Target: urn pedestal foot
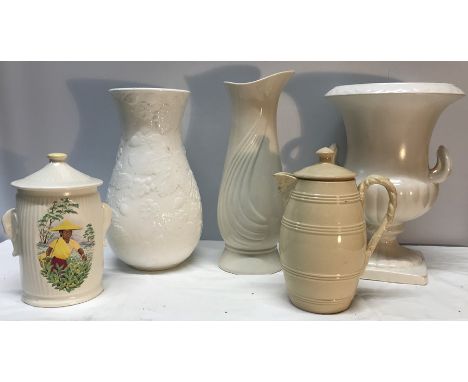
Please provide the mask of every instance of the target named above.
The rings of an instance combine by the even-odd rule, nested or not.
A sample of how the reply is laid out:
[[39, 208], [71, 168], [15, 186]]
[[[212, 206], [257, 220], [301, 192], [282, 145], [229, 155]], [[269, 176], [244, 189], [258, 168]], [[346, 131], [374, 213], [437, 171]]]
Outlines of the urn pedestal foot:
[[264, 250], [253, 250], [237, 249], [225, 244], [224, 250], [219, 262], [219, 267], [223, 270], [230, 273], [241, 275], [248, 275], [271, 274], [278, 272], [282, 269], [277, 246]]
[[383, 237], [369, 261], [365, 271], [361, 278], [366, 279], [380, 281], [419, 285], [426, 285], [428, 281], [427, 274], [427, 268], [421, 252], [409, 249], [400, 245], [396, 239], [395, 233], [400, 233], [403, 229], [395, 229], [385, 233], [386, 237]]

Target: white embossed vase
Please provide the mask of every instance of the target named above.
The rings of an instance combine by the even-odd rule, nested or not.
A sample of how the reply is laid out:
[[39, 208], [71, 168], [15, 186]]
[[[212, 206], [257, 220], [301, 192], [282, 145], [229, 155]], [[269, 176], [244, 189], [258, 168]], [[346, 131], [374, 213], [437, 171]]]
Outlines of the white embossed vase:
[[271, 274], [281, 270], [277, 245], [283, 208], [281, 198], [273, 174], [282, 170], [277, 137], [276, 118], [278, 101], [283, 88], [294, 72], [284, 71], [250, 83], [239, 83], [225, 82], [230, 93], [232, 105], [232, 119], [229, 142], [225, 160], [224, 171], [218, 199], [218, 225], [225, 244], [224, 250], [219, 262], [220, 268], [233, 274]]
[[[437, 198], [439, 184], [445, 181], [451, 170], [451, 161], [445, 146], [440, 146], [437, 153], [437, 163], [433, 168], [429, 168], [428, 150], [432, 132], [440, 115], [446, 107], [463, 96], [463, 91], [451, 84], [437, 83], [376, 83], [339, 86], [325, 94], [339, 109], [343, 117], [347, 135], [347, 155], [345, 166], [356, 172], [358, 181], [373, 173], [377, 173], [389, 178], [396, 187], [399, 207], [393, 222], [384, 234], [368, 264], [363, 278], [383, 281], [423, 285], [427, 284], [427, 270], [422, 253], [401, 246], [396, 238], [403, 230], [403, 224], [424, 214], [431, 208]], [[388, 199], [385, 190], [375, 187], [367, 191], [366, 217], [369, 233], [374, 232], [385, 213]]]
[[199, 190], [187, 160], [180, 129], [182, 119], [189, 91], [147, 88], [122, 88], [109, 90], [118, 105], [124, 130], [118, 151], [117, 158], [108, 190], [108, 202], [113, 210], [113, 221], [108, 233], [108, 240], [115, 254], [128, 265], [143, 270], [161, 270], [176, 266], [189, 257], [198, 243], [202, 227], [202, 214]]

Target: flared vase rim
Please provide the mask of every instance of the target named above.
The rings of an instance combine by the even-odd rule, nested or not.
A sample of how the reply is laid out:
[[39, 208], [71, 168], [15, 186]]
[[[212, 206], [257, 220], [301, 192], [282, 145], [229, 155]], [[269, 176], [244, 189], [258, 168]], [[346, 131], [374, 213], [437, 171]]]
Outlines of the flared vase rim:
[[190, 94], [190, 90], [176, 89], [171, 88], [143, 87], [129, 87], [127, 88], [112, 88], [108, 90], [109, 93], [128, 92], [132, 92], [136, 91], [143, 92], [145, 91], [150, 92], [169, 92], [186, 94]]
[[415, 82], [391, 82], [383, 83], [368, 83], [344, 85], [337, 86], [333, 88], [324, 95], [327, 97], [353, 95], [366, 95], [389, 94], [436, 94], [457, 95], [464, 96], [465, 94], [461, 89], [452, 84], [448, 83]]
[[251, 85], [259, 83], [274, 77], [281, 76], [287, 74], [291, 75], [295, 74], [295, 70], [287, 70], [285, 71], [278, 72], [272, 74], [253, 81], [247, 82], [238, 82], [224, 81], [224, 84], [227, 85], [241, 86], [244, 85]]

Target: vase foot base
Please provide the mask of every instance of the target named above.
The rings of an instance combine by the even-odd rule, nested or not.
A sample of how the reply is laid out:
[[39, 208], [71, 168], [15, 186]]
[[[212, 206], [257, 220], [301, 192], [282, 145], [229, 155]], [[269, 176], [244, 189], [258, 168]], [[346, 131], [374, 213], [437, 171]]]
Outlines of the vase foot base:
[[170, 265], [150, 266], [144, 266], [134, 265], [126, 263], [128, 266], [138, 271], [151, 273], [156, 272], [169, 270], [173, 268], [175, 268], [182, 264], [186, 259], [183, 260], [178, 262]]
[[401, 246], [397, 243], [392, 243], [389, 245], [379, 245], [371, 257], [364, 273], [360, 278], [364, 279], [388, 282], [418, 285], [426, 285], [428, 281], [427, 268], [421, 252], [417, 251]]
[[238, 250], [226, 245], [219, 261], [219, 267], [223, 270], [227, 272], [239, 275], [251, 275], [272, 274], [278, 272], [282, 269], [279, 256], [278, 250], [276, 246], [272, 248], [264, 250], [254, 251]]

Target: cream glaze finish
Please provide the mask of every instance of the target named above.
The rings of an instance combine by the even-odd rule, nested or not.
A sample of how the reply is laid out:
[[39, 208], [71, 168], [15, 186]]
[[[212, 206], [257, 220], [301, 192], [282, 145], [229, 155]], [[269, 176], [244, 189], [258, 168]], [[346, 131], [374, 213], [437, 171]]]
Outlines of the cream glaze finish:
[[281, 170], [281, 164], [277, 137], [276, 118], [278, 101], [283, 88], [294, 72], [286, 71], [269, 76], [254, 82], [240, 84], [225, 82], [231, 96], [232, 108], [232, 122], [222, 181], [218, 201], [218, 223], [221, 235], [225, 242], [225, 247], [219, 262], [220, 268], [233, 274], [271, 274], [281, 270], [277, 247], [281, 217], [283, 210], [281, 196], [277, 190], [273, 174]]
[[124, 129], [108, 191], [108, 201], [113, 210], [113, 221], [108, 234], [108, 240], [115, 254], [128, 265], [143, 270], [161, 270], [176, 266], [189, 257], [198, 243], [202, 228], [202, 211], [199, 190], [187, 159], [181, 136], [180, 126], [189, 92], [183, 90], [132, 88], [110, 90], [118, 105]]
[[[446, 180], [451, 170], [451, 161], [445, 146], [440, 146], [437, 152], [437, 163], [431, 170], [429, 166], [428, 150], [433, 129], [442, 111], [449, 105], [464, 96], [463, 92], [452, 84], [422, 83], [390, 83], [388, 84], [367, 84], [340, 86], [333, 89], [326, 95], [338, 108], [342, 114], [346, 129], [348, 146], [345, 166], [357, 172], [359, 181], [369, 174], [378, 173], [387, 176], [397, 188], [399, 207], [393, 223], [384, 234], [382, 239], [368, 265], [363, 278], [375, 280], [423, 285], [427, 284], [427, 270], [422, 254], [399, 245], [397, 237], [403, 230], [403, 224], [424, 214], [431, 208], [437, 198], [439, 184]], [[382, 189], [374, 188], [367, 193], [366, 217], [370, 234], [374, 232], [385, 211], [388, 200], [386, 193]]]
[[[16, 208], [8, 210], [3, 216], [2, 223], [6, 234], [11, 238], [14, 250], [13, 255], [19, 256], [22, 287], [23, 293], [22, 298], [25, 303], [40, 307], [59, 307], [77, 304], [91, 299], [102, 293], [103, 257], [104, 236], [110, 224], [112, 212], [109, 206], [101, 202], [97, 188], [103, 181], [90, 177], [74, 169], [65, 163], [66, 154], [49, 154], [50, 163], [42, 169], [27, 177], [11, 183], [19, 189], [16, 196]], [[81, 286], [69, 292], [55, 289], [41, 274], [41, 268], [36, 247], [39, 237], [37, 226], [39, 220], [45, 213], [52, 203], [64, 197], [66, 197], [79, 204], [78, 214], [69, 215], [75, 221], [80, 222], [84, 225], [89, 223], [93, 226], [95, 235], [91, 270]]]
[[[309, 167], [312, 171], [302, 170], [297, 173], [307, 173], [307, 179], [302, 179], [290, 174], [282, 173], [275, 174], [280, 191], [285, 195], [286, 205], [281, 227], [279, 245], [281, 262], [289, 297], [293, 304], [306, 311], [325, 314], [341, 312], [349, 307], [355, 294], [359, 279], [387, 224], [392, 221], [396, 205], [396, 190], [388, 179], [378, 176], [369, 176], [357, 189], [355, 179], [349, 179], [349, 173], [344, 173], [340, 168], [329, 163], [332, 158], [329, 148], [317, 151], [321, 157], [321, 164]], [[384, 186], [390, 197], [390, 203], [378, 230], [367, 245], [366, 226], [363, 207], [365, 190], [373, 183]], [[313, 174], [322, 175], [327, 172], [326, 179], [313, 179]], [[336, 179], [330, 179], [333, 175], [335, 170]], [[322, 171], [325, 166], [327, 171]], [[340, 173], [344, 176], [341, 180]]]

